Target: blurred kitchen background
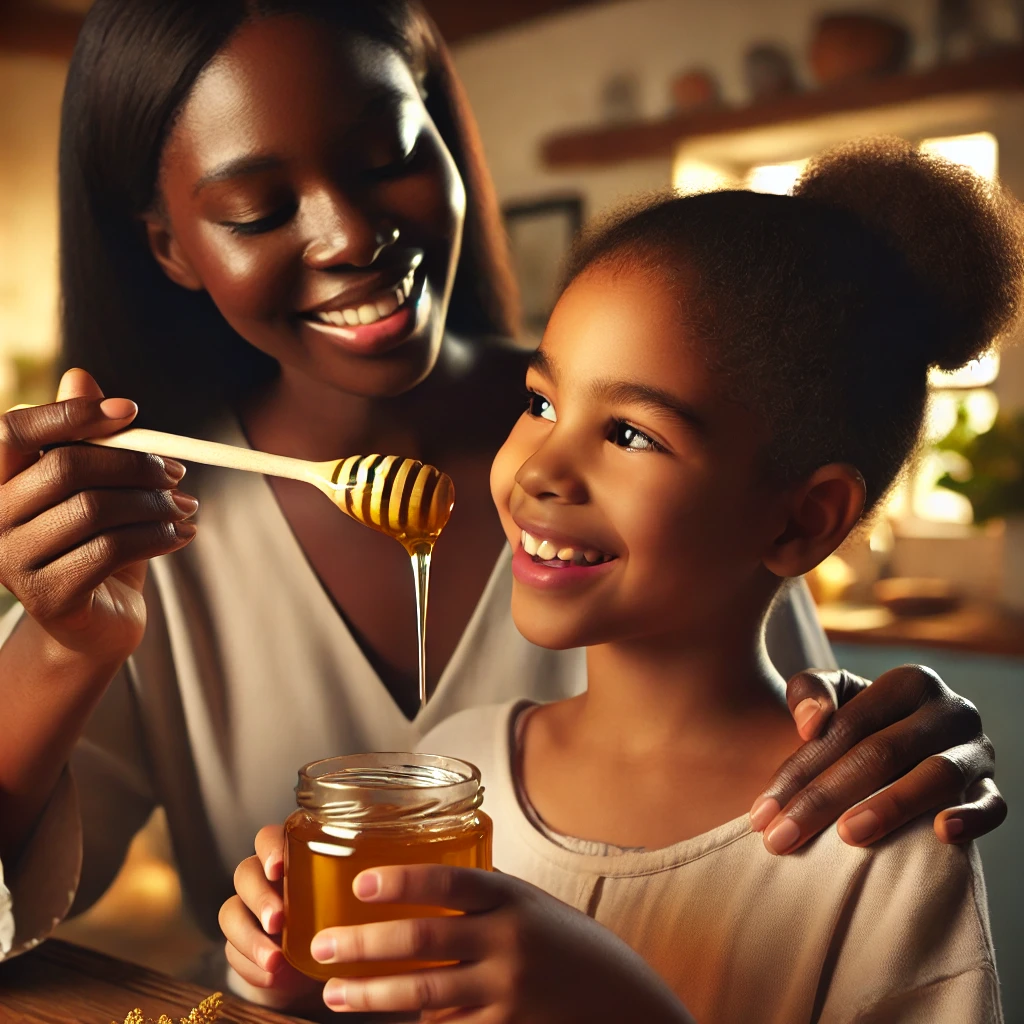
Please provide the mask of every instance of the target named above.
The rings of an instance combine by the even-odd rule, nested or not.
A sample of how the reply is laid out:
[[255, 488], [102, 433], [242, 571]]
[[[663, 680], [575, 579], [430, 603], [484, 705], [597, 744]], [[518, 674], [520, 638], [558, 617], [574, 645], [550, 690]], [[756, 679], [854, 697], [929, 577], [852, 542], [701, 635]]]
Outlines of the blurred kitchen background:
[[[623, 0], [591, 3], [586, 0], [426, 0], [452, 49], [476, 115], [505, 216], [531, 332], [540, 335], [553, 301], [560, 260], [578, 228], [628, 194], [670, 186], [694, 191], [729, 184], [784, 193], [806, 159], [825, 146], [862, 134], [893, 132], [965, 163], [1024, 197], [1024, 0], [896, 0], [864, 5], [804, 0]], [[1019, 733], [1024, 724], [1024, 344], [981, 360], [956, 375], [937, 374], [923, 453], [873, 527], [850, 541], [809, 580], [841, 665], [869, 676], [907, 660], [933, 665], [953, 688], [977, 703], [999, 755], [998, 782], [1011, 807], [1008, 823], [982, 842], [1007, 1021], [1024, 1023], [1024, 980], [1014, 966], [1024, 959], [1024, 748]], [[56, 159], [59, 109], [68, 56], [89, 0], [5, 0], [0, 12], [0, 406], [47, 399], [54, 389], [52, 363], [58, 340]], [[159, 814], [136, 842], [117, 884], [91, 912], [61, 927], [63, 936], [172, 972], [185, 970], [211, 946], [188, 922]]]

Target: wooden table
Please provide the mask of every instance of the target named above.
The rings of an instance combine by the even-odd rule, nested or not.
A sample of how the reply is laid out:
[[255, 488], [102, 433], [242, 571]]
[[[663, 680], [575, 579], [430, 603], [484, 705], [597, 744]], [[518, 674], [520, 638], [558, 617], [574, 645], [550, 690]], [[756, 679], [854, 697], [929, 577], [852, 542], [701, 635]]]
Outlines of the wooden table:
[[[177, 1022], [212, 991], [52, 938], [35, 950], [0, 964], [0, 1024], [109, 1024], [113, 1021], [120, 1023], [133, 1008], [141, 1007], [146, 1018], [156, 1019], [164, 1013]], [[299, 1019], [272, 1012], [226, 996], [220, 1017], [224, 1024], [288, 1024]]]

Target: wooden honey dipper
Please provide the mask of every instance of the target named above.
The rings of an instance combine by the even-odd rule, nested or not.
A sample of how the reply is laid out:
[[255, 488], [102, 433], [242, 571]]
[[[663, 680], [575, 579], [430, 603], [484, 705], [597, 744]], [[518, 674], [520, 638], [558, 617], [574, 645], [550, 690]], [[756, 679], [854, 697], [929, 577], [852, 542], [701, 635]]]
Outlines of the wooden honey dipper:
[[313, 462], [179, 435], [140, 428], [130, 428], [113, 435], [88, 439], [84, 443], [158, 455], [203, 464], [298, 480], [312, 484], [325, 493], [341, 511], [357, 521], [399, 541], [411, 556], [415, 584], [418, 644], [420, 703], [426, 704], [425, 630], [430, 559], [433, 546], [449, 519], [454, 503], [454, 485], [450, 477], [436, 468], [413, 459], [378, 455], [356, 456], [325, 462]]

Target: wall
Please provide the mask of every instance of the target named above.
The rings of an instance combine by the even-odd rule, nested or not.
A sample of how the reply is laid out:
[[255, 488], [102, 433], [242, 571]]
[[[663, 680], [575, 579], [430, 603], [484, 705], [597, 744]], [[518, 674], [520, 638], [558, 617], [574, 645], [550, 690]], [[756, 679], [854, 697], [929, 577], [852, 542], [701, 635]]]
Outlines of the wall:
[[63, 62], [39, 58], [0, 56], [0, 253], [0, 397], [2, 401], [9, 365], [5, 368], [5, 358], [14, 352], [44, 355], [54, 351], [57, 335], [57, 161], [59, 113], [66, 67]]

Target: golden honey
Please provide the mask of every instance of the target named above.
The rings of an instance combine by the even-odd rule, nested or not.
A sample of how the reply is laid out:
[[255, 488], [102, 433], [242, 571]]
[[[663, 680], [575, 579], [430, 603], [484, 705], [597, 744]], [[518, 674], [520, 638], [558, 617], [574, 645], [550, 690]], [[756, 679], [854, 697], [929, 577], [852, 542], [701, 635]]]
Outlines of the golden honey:
[[285, 876], [284, 881], [285, 923], [281, 942], [286, 959], [297, 969], [314, 978], [380, 976], [438, 965], [421, 961], [385, 961], [350, 964], [319, 964], [311, 958], [309, 946], [314, 935], [324, 927], [459, 913], [445, 908], [362, 902], [352, 891], [353, 878], [365, 869], [387, 865], [430, 863], [491, 870], [491, 820], [479, 809], [483, 794], [478, 770], [466, 762], [436, 755], [383, 753], [332, 758], [305, 766], [300, 772], [297, 793], [299, 808], [286, 822]]

